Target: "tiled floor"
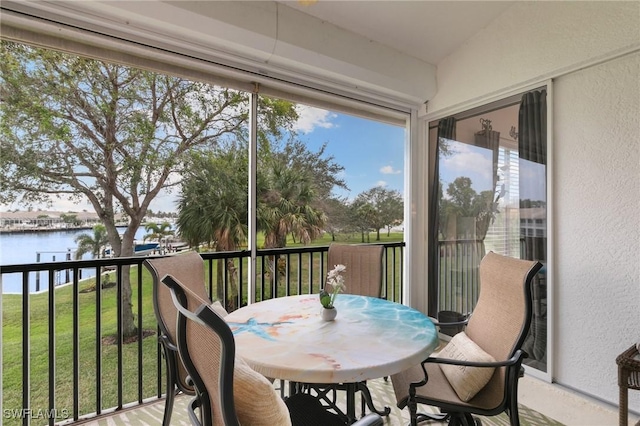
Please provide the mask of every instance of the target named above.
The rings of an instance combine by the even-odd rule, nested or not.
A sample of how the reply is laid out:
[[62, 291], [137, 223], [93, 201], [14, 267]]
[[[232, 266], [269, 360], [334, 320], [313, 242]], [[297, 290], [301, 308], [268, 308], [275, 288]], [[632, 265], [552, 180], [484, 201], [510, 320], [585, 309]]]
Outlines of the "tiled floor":
[[[526, 375], [520, 382], [519, 397], [521, 404], [525, 406], [521, 411], [521, 422], [523, 426], [527, 425], [536, 426], [562, 424], [572, 426], [613, 426], [618, 425], [618, 414], [617, 407], [609, 406], [589, 399], [556, 385], [552, 385]], [[161, 424], [164, 405], [164, 400], [159, 402], [135, 409], [127, 410], [99, 420], [86, 423], [93, 426], [157, 425]], [[390, 382], [385, 382], [380, 379], [370, 386], [375, 400], [382, 405], [389, 405], [393, 411], [384, 424], [391, 426], [398, 426], [407, 424], [407, 410], [400, 410], [395, 407], [393, 393]], [[183, 426], [189, 426], [188, 419], [185, 412], [188, 397], [178, 397], [172, 418], [172, 425]], [[483, 425], [509, 425], [505, 417], [494, 417], [483, 419]], [[630, 415], [629, 420], [629, 425], [640, 425], [638, 416]]]

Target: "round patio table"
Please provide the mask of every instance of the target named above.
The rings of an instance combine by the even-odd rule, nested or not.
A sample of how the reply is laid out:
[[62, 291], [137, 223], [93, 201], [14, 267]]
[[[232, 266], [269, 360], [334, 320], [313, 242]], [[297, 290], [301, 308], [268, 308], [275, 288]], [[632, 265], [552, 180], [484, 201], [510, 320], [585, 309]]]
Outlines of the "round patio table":
[[[393, 375], [418, 364], [429, 356], [438, 344], [438, 334], [431, 320], [420, 312], [407, 306], [382, 299], [355, 295], [339, 294], [334, 303], [338, 313], [334, 321], [325, 322], [321, 318], [321, 305], [317, 294], [277, 298], [252, 304], [230, 313], [225, 319], [234, 333], [237, 353], [256, 371], [268, 377], [304, 383], [333, 384], [356, 384], [372, 379]], [[354, 419], [353, 396], [357, 386], [347, 387], [347, 415]]]

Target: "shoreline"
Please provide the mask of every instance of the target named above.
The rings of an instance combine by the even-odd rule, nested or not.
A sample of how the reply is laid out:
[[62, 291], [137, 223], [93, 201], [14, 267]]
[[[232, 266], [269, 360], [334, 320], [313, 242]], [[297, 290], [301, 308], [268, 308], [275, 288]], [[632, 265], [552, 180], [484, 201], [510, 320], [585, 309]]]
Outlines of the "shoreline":
[[[67, 231], [88, 230], [92, 230], [94, 225], [79, 225], [81, 226], [57, 227], [31, 227], [9, 228], [0, 228], [0, 234], [8, 234], [27, 233], [50, 232], [63, 232]], [[122, 225], [116, 225], [116, 227], [128, 227], [127, 223]], [[140, 225], [144, 227], [144, 224]]]
[[0, 234], [30, 233], [43, 232], [69, 231], [81, 230], [86, 229], [92, 229], [92, 226], [73, 226], [75, 227], [57, 228], [48, 228], [44, 227], [40, 228], [20, 228], [0, 229]]

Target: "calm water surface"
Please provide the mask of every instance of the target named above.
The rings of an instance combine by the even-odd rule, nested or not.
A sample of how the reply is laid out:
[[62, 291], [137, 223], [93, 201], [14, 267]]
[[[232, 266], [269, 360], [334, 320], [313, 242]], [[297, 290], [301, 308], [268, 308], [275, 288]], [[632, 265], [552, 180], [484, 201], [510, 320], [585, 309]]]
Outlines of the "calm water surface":
[[[71, 252], [71, 259], [75, 259], [75, 251], [77, 246], [73, 239], [78, 235], [92, 232], [91, 228], [82, 230], [65, 230], [49, 232], [7, 233], [0, 234], [0, 270], [2, 265], [25, 264], [38, 262], [38, 255], [40, 262], [65, 261], [68, 252]], [[22, 293], [22, 274], [2, 274], [2, 293]], [[40, 290], [45, 290], [48, 285], [48, 273], [44, 272], [40, 274]], [[66, 282], [66, 275], [64, 271], [60, 271], [53, 277], [56, 285]], [[36, 272], [29, 276], [30, 291], [36, 291]], [[95, 275], [95, 269], [84, 269], [81, 276], [85, 278]], [[146, 233], [143, 227], [137, 231], [135, 238], [141, 241]], [[91, 254], [86, 254], [83, 259], [92, 259]], [[126, 228], [121, 228], [122, 233]]]

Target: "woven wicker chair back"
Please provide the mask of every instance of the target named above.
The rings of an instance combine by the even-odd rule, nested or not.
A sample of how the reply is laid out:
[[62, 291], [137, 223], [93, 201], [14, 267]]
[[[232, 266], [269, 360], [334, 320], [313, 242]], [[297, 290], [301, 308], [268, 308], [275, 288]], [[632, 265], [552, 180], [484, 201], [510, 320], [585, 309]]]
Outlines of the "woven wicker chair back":
[[373, 297], [380, 297], [382, 290], [383, 266], [383, 253], [384, 247], [380, 245], [356, 245], [338, 244], [332, 243], [329, 248], [327, 265], [329, 270], [333, 269], [335, 265], [341, 264], [347, 266], [344, 275], [346, 287], [345, 293], [361, 295]]
[[[155, 298], [154, 304], [161, 330], [170, 338], [172, 344], [176, 345], [176, 326], [177, 310], [173, 303], [169, 289], [159, 281], [166, 275], [170, 274], [201, 298], [205, 300], [209, 300], [206, 290], [204, 272], [204, 263], [200, 255], [192, 251], [187, 253], [156, 259], [147, 259], [145, 263], [152, 274]], [[187, 373], [181, 362], [177, 364], [178, 379], [182, 387], [191, 388], [186, 382]]]
[[[197, 373], [204, 384], [210, 402], [211, 416], [213, 426], [225, 426], [224, 419], [221, 409], [224, 397], [221, 393], [221, 373], [225, 368], [233, 370], [233, 360], [222, 360], [223, 344], [218, 332], [211, 327], [187, 319], [186, 324], [186, 345], [188, 349], [188, 356], [195, 369], [193, 375]], [[203, 304], [208, 307], [210, 302], [194, 292], [188, 286], [184, 285], [182, 287], [186, 297], [187, 309], [192, 312], [196, 312]], [[226, 328], [225, 332], [231, 335], [231, 331], [223, 322], [219, 328]], [[233, 395], [229, 396], [233, 399]]]

